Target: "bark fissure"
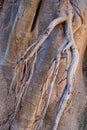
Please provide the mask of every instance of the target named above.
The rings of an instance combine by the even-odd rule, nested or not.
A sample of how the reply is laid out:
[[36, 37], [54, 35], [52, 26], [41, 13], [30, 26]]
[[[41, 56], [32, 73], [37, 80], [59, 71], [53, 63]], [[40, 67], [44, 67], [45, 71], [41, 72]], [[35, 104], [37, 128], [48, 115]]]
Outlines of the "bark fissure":
[[40, 1], [37, 8], [34, 18], [31, 29], [31, 32], [34, 30], [37, 20], [39, 13], [42, 1], [43, 0], [40, 0]]

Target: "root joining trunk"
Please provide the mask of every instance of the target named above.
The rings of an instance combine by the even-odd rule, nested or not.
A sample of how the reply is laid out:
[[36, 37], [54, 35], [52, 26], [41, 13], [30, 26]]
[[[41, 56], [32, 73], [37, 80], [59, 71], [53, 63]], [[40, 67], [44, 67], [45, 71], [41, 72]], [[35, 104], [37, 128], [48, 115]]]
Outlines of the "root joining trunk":
[[[54, 122], [52, 130], [57, 130], [58, 124], [60, 120], [62, 114], [70, 97], [73, 87], [73, 78], [75, 74], [77, 67], [79, 59], [79, 55], [78, 50], [75, 43], [73, 36], [72, 25], [73, 14], [72, 11], [73, 11], [71, 6], [68, 0], [68, 7], [65, 11], [65, 14], [61, 15], [60, 17], [53, 20], [43, 34], [28, 48], [27, 49], [24, 54], [21, 58], [17, 64], [16, 70], [11, 84], [11, 89], [14, 84], [15, 81], [16, 83], [16, 85], [20, 85], [21, 86], [18, 92], [16, 92], [17, 101], [16, 103], [15, 110], [13, 116], [12, 118], [11, 116], [11, 122], [12, 122], [16, 115], [18, 111], [20, 103], [22, 99], [24, 93], [26, 88], [28, 87], [33, 75], [36, 59], [38, 55], [38, 51], [40, 47], [44, 44], [44, 42], [48, 37], [53, 30], [57, 25], [62, 23], [65, 22], [66, 32], [66, 39], [63, 44], [59, 47], [54, 58], [56, 60], [52, 62], [55, 62], [54, 68], [52, 76], [52, 79], [48, 88], [48, 93], [45, 105], [42, 112], [39, 122], [36, 129], [39, 130], [41, 129], [43, 121], [45, 116], [50, 102], [50, 97], [51, 99], [52, 92], [58, 72], [61, 59], [61, 57], [62, 53], [66, 53], [66, 65], [67, 75], [65, 88], [63, 92], [61, 99], [60, 97], [60, 102], [58, 108]], [[16, 78], [19, 72], [18, 68], [20, 69], [19, 67], [22, 62], [22, 67], [23, 65], [26, 69], [24, 73], [23, 71], [22, 82], [21, 80], [19, 84]], [[33, 61], [31, 67], [31, 71], [29, 68], [31, 66], [28, 65], [33, 57]], [[71, 54], [71, 63], [69, 64], [68, 60], [70, 52]], [[77, 31], [76, 29], [74, 32], [74, 34], [76, 30]], [[78, 27], [77, 28], [78, 30]], [[16, 87], [17, 89], [17, 86]]]

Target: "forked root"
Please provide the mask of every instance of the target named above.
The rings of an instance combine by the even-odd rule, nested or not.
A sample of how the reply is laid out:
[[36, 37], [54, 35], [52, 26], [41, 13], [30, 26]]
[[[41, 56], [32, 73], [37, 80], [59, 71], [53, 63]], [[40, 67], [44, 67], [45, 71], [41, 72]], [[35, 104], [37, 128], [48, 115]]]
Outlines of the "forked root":
[[[51, 99], [52, 92], [58, 73], [62, 53], [66, 52], [66, 67], [67, 73], [66, 86], [63, 93], [61, 98], [60, 101], [57, 112], [54, 122], [54, 124], [52, 130], [57, 130], [57, 127], [60, 120], [62, 114], [66, 106], [67, 102], [70, 97], [72, 90], [72, 86], [73, 78], [74, 74], [75, 74], [79, 59], [79, 54], [76, 45], [74, 41], [72, 29], [72, 13], [69, 13], [68, 11], [68, 17], [67, 14], [64, 16], [62, 16], [53, 20], [45, 31], [32, 45], [28, 47], [23, 56], [22, 56], [17, 64], [17, 68], [19, 65], [19, 70], [20, 68], [20, 62], [23, 61], [22, 63], [24, 66], [25, 69], [25, 63], [29, 63], [31, 59], [32, 58], [34, 57], [32, 64], [30, 74], [29, 71], [29, 67], [28, 65], [28, 69], [26, 64], [26, 70], [24, 74], [24, 76], [21, 82], [20, 81], [19, 91], [17, 95], [17, 100], [13, 116], [11, 117], [9, 121], [12, 122], [16, 115], [18, 111], [20, 103], [21, 103], [22, 98], [25, 91], [29, 85], [32, 78], [35, 66], [37, 55], [39, 49], [43, 44], [45, 40], [46, 40], [53, 30], [57, 25], [63, 22], [65, 22], [66, 26], [66, 39], [63, 44], [59, 47], [54, 58], [55, 60], [55, 64], [53, 70], [52, 78], [50, 84], [48, 88], [48, 93], [45, 105], [42, 112], [39, 122], [39, 124], [37, 126], [36, 130], [41, 130], [41, 129], [43, 122], [45, 116], [50, 102], [50, 97]], [[11, 85], [11, 89], [12, 88], [16, 79], [16, 75], [20, 72], [16, 71], [13, 78]], [[69, 56], [69, 49], [71, 52], [71, 61], [70, 66], [68, 60]], [[18, 82], [17, 80], [16, 82]]]
[[[53, 128], [52, 130], [56, 130], [60, 119], [63, 112], [66, 106], [66, 105], [71, 93], [72, 87], [73, 76], [74, 76], [78, 63], [79, 59], [79, 56], [78, 51], [74, 42], [73, 43], [71, 47], [71, 51], [72, 49], [71, 53], [72, 55], [71, 59], [71, 63], [69, 66], [68, 59], [68, 50], [66, 50], [67, 54], [66, 57], [66, 61], [67, 77], [67, 81], [66, 81], [67, 83], [61, 98], [57, 113], [54, 123]], [[55, 66], [54, 69], [52, 79], [49, 87], [48, 88], [48, 93], [46, 101], [44, 108], [42, 112], [41, 118], [40, 119], [38, 128], [35, 130], [40, 130], [42, 126], [43, 120], [46, 114], [48, 106], [49, 106], [50, 100], [52, 93], [52, 92], [55, 82], [58, 72], [61, 58], [61, 53], [62, 53], [64, 48], [66, 45], [68, 40], [66, 40], [58, 50], [56, 56]]]
[[[47, 110], [50, 100], [52, 93], [53, 87], [55, 83], [56, 77], [58, 73], [59, 66], [61, 58], [59, 57], [61, 57], [61, 53], [64, 53], [66, 50], [67, 55], [66, 56], [66, 65], [67, 73], [66, 86], [63, 93], [61, 98], [60, 101], [57, 112], [54, 123], [52, 130], [57, 130], [58, 124], [60, 120], [62, 114], [66, 106], [71, 94], [73, 86], [72, 84], [74, 75], [76, 71], [78, 64], [79, 59], [79, 55], [76, 45], [74, 41], [72, 27], [72, 19], [73, 17], [72, 12], [67, 12], [69, 13], [68, 14], [66, 22], [66, 39], [65, 41], [58, 50], [56, 54], [56, 58], [54, 70], [52, 78], [50, 85], [48, 89], [48, 94], [47, 98], [46, 103], [42, 112], [41, 118], [39, 124], [39, 128], [38, 126], [37, 130], [40, 130], [42, 125], [43, 120], [46, 114]], [[69, 54], [68, 52], [71, 48], [71, 62], [69, 66], [68, 60]], [[69, 8], [68, 6], [69, 10], [70, 11], [70, 7]]]
[[58, 125], [63, 112], [66, 106], [71, 94], [73, 87], [73, 79], [78, 65], [79, 59], [79, 55], [78, 50], [74, 41], [72, 29], [72, 19], [70, 19], [70, 13], [69, 16], [67, 23], [67, 30], [68, 30], [66, 34], [69, 39], [69, 41], [72, 41], [70, 42], [69, 43], [65, 49], [65, 50], [70, 48], [71, 46], [71, 62], [69, 68], [67, 72], [67, 75], [66, 86], [64, 90], [61, 98], [60, 101], [56, 115], [53, 126], [52, 130], [57, 130]]
[[34, 55], [37, 50], [38, 52], [38, 50], [43, 44], [48, 37], [51, 33], [55, 27], [56, 26], [59, 24], [60, 24], [66, 21], [66, 16], [61, 16], [61, 17], [54, 19], [49, 25], [42, 35], [40, 35], [36, 41], [30, 46], [28, 47], [24, 54], [19, 60], [19, 61], [23, 59], [24, 57], [25, 59], [25, 57], [29, 52], [33, 47], [32, 53], [31, 51], [30, 54], [28, 56], [28, 60]]
[[[43, 44], [44, 42], [48, 37], [52, 31], [55, 27], [56, 26], [61, 23], [65, 21], [66, 19], [66, 17], [60, 17], [55, 19], [50, 23], [50, 24], [43, 34], [40, 36], [39, 37], [32, 45], [28, 47], [24, 54], [19, 60], [17, 63], [16, 68], [15, 66], [15, 71], [12, 81], [10, 88], [10, 93], [11, 95], [11, 91], [13, 87], [15, 82], [16, 82], [16, 87], [14, 88], [20, 87], [18, 88], [20, 88], [18, 93], [15, 94], [17, 94], [16, 97], [16, 99], [17, 97], [16, 102], [17, 100], [15, 108], [14, 113], [9, 119], [10, 124], [11, 123], [15, 117], [19, 109], [19, 106], [22, 99], [24, 93], [27, 88], [28, 87], [33, 75], [35, 64], [37, 56], [37, 55], [34, 54], [37, 53], [39, 49]], [[31, 67], [31, 73], [29, 74], [29, 70], [28, 69], [30, 68], [26, 69], [26, 71], [22, 80], [20, 83], [20, 84], [18, 82], [16, 78], [19, 73], [20, 69], [20, 63], [21, 65], [26, 66], [26, 62], [27, 63], [32, 59], [30, 58], [34, 57], [34, 60]], [[27, 77], [28, 77], [30, 77], [29, 78], [27, 81]], [[21, 63], [21, 61], [23, 61], [22, 64]], [[18, 85], [18, 84], [20, 85], [19, 87]], [[28, 76], [28, 74], [30, 75]]]
[[73, 87], [72, 88], [73, 85], [72, 84], [74, 75], [78, 64], [79, 59], [79, 55], [77, 49], [78, 48], [73, 48], [74, 46], [73, 44], [72, 49], [72, 60], [70, 66], [68, 70], [67, 77], [67, 83], [62, 95], [61, 99], [60, 100], [58, 108], [54, 122], [52, 130], [57, 130], [58, 124], [62, 115], [63, 112], [66, 106], [71, 94]]

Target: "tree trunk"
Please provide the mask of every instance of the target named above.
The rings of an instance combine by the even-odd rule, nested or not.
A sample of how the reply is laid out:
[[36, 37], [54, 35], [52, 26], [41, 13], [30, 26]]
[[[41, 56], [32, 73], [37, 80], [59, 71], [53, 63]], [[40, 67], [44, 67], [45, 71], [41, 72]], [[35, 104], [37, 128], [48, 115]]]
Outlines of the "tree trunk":
[[[35, 0], [20, 0], [16, 1], [12, 0], [11, 2], [2, 0], [0, 4], [0, 54], [0, 117], [0, 130], [87, 130], [87, 80], [87, 42], [86, 44], [87, 36], [86, 38], [87, 30], [87, 1], [85, 0]], [[69, 57], [67, 59], [66, 53]]]

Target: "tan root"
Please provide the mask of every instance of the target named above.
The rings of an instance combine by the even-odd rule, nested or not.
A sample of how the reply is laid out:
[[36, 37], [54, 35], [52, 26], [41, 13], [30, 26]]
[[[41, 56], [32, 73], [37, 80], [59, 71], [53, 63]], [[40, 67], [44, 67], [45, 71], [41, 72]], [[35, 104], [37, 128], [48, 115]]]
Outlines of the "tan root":
[[[49, 25], [45, 31], [32, 45], [28, 47], [23, 56], [22, 56], [17, 64], [11, 85], [11, 89], [15, 86], [16, 92], [16, 101], [14, 113], [10, 119], [8, 120], [11, 122], [12, 122], [16, 115], [19, 109], [20, 104], [25, 91], [29, 86], [30, 83], [33, 76], [34, 70], [39, 48], [43, 45], [45, 41], [49, 36], [53, 30], [57, 25], [62, 23], [65, 22], [66, 30], [66, 39], [63, 44], [59, 47], [54, 58], [55, 60], [53, 61], [55, 65], [54, 64], [52, 78], [50, 84], [48, 88], [48, 93], [44, 108], [43, 109], [39, 122], [36, 129], [39, 130], [41, 129], [43, 121], [47, 111], [49, 105], [52, 92], [55, 82], [56, 78], [58, 74], [59, 67], [62, 55], [62, 53], [65, 53], [66, 55], [66, 65], [64, 73], [63, 73], [59, 82], [62, 80], [63, 75], [67, 69], [67, 72], [66, 83], [64, 91], [60, 100], [60, 101], [56, 115], [53, 126], [52, 130], [56, 130], [62, 114], [66, 106], [67, 102], [70, 97], [72, 91], [73, 85], [73, 78], [74, 74], [75, 74], [79, 59], [79, 55], [78, 50], [75, 43], [73, 36], [73, 34], [75, 31], [73, 33], [72, 29], [72, 20], [73, 16], [72, 9], [70, 3], [68, 3], [68, 7], [65, 12], [65, 15], [61, 15], [60, 17], [53, 20]], [[69, 65], [69, 60], [68, 62], [69, 57], [69, 53], [71, 53], [71, 62]], [[21, 76], [18, 74], [21, 72]], [[22, 71], [21, 71], [21, 66], [22, 67]], [[11, 94], [11, 90], [10, 91]], [[41, 99], [42, 101], [42, 98]], [[41, 102], [40, 103], [41, 105]]]
[[69, 14], [69, 18], [67, 22], [66, 25], [67, 23], [67, 31], [68, 29], [66, 36], [67, 34], [67, 38], [68, 38], [70, 42], [68, 44], [65, 48], [64, 50], [66, 50], [70, 48], [71, 46], [71, 56], [72, 54], [71, 58], [71, 62], [67, 72], [67, 76], [66, 85], [61, 98], [60, 101], [57, 112], [54, 122], [54, 124], [52, 130], [57, 130], [57, 127], [60, 120], [62, 114], [67, 104], [68, 100], [70, 97], [73, 87], [73, 78], [77, 68], [79, 59], [79, 55], [78, 50], [76, 46], [75, 42], [73, 38], [72, 25], [72, 19], [69, 19], [71, 18], [70, 15], [72, 14]]

